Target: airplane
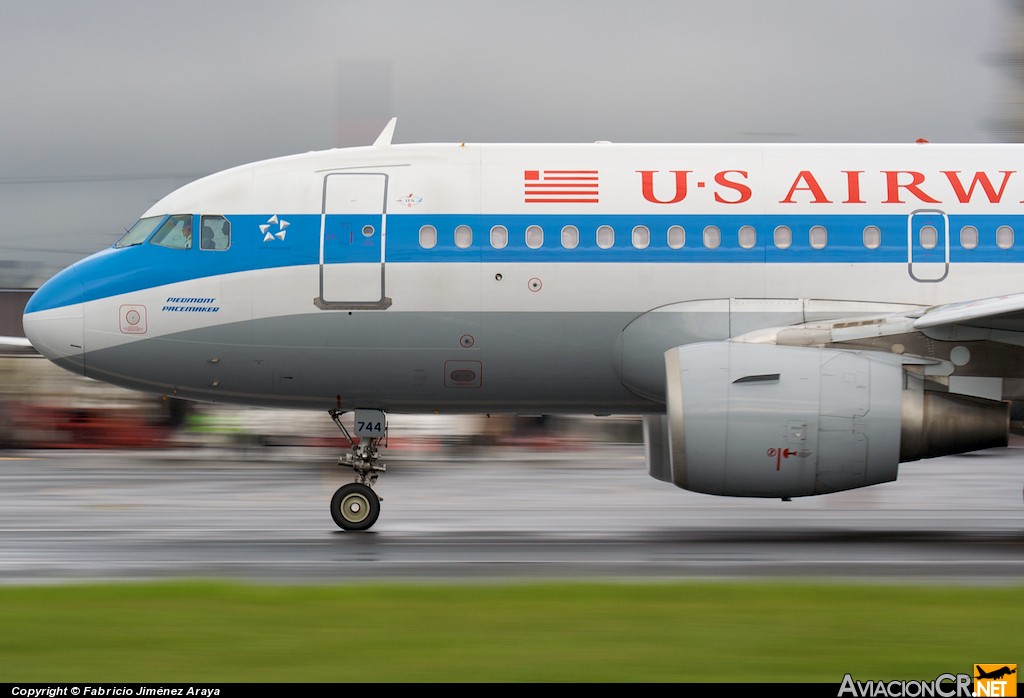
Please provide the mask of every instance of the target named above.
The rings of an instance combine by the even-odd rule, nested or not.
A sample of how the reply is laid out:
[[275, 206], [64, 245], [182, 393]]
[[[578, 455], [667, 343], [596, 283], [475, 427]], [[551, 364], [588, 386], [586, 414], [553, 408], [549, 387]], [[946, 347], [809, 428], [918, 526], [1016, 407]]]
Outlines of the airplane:
[[278, 157], [227, 169], [185, 185], [154, 204], [115, 243], [57, 273], [33, 294], [22, 317], [26, 334], [37, 351], [65, 369], [114, 385], [193, 401], [326, 411], [353, 445], [338, 461], [356, 475], [331, 497], [331, 518], [345, 531], [368, 530], [380, 515], [380, 498], [373, 488], [382, 472], [388, 413], [638, 415], [642, 421], [649, 475], [695, 493], [788, 500], [895, 481], [899, 463], [1008, 445], [1011, 403], [1024, 397], [1024, 234], [1024, 146], [987, 144], [625, 144], [614, 143], [524, 144], [452, 143], [395, 144], [393, 118], [372, 145]]
[[992, 671], [986, 671], [980, 668], [980, 665], [975, 665], [977, 673], [976, 679], [990, 679], [997, 680], [1009, 675], [1016, 673], [1016, 667], [1012, 668], [1007, 665]]

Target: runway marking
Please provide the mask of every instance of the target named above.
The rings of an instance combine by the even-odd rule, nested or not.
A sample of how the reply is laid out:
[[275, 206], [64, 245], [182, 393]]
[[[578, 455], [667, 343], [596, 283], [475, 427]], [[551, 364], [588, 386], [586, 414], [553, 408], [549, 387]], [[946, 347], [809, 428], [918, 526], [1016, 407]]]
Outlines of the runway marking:
[[33, 457], [0, 457], [0, 461], [22, 461], [35, 460], [39, 460], [39, 458]]

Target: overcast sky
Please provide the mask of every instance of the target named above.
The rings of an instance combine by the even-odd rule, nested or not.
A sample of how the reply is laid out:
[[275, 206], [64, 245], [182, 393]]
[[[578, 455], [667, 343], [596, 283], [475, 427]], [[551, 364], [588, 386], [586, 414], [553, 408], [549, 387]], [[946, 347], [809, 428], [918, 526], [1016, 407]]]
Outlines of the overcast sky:
[[995, 57], [1021, 41], [1008, 32], [1017, 16], [1008, 0], [663, 0], [430, 0], [408, 1], [290, 0], [286, 2], [190, 0], [0, 0], [0, 212], [0, 286], [34, 286], [63, 266], [110, 243], [159, 197], [190, 179], [245, 162], [297, 152], [370, 142], [391, 116], [399, 116], [395, 141], [819, 142], [997, 141], [992, 124], [1003, 112], [1013, 81]]

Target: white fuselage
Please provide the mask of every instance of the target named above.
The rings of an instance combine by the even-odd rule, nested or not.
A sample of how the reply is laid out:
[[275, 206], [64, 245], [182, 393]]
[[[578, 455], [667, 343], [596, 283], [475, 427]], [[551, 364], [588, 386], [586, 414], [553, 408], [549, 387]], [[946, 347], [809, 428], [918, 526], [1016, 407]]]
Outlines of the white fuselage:
[[211, 175], [170, 194], [145, 213], [143, 220], [185, 215], [197, 229], [213, 221], [224, 244], [173, 248], [147, 241], [101, 252], [69, 269], [41, 288], [26, 311], [25, 330], [39, 350], [67, 367], [120, 385], [194, 399], [323, 409], [369, 407], [398, 411], [655, 412], [664, 411], [664, 352], [687, 343], [722, 340], [766, 328], [931, 306], [1020, 291], [1024, 244], [1024, 172], [1017, 169], [1024, 146], [938, 145], [493, 145], [443, 144], [340, 149], [269, 160]]

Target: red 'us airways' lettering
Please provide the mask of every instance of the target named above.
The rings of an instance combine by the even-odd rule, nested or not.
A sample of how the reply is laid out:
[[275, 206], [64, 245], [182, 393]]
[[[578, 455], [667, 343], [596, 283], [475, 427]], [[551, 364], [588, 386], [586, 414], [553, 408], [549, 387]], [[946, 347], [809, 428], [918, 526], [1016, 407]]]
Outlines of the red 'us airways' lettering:
[[[914, 199], [920, 202], [938, 204], [950, 202], [968, 203], [972, 201], [976, 191], [980, 190], [990, 204], [1000, 204], [1010, 179], [1016, 172], [1012, 170], [1000, 170], [1001, 179], [997, 188], [988, 173], [981, 171], [967, 175], [957, 170], [944, 170], [939, 173], [945, 177], [946, 182], [929, 183], [929, 190], [938, 194], [943, 186], [948, 186], [954, 196], [941, 199], [925, 191], [926, 174], [911, 170], [882, 170], [886, 195], [881, 203], [902, 204]], [[811, 171], [803, 170], [796, 175], [786, 195], [778, 203], [798, 203], [798, 199], [805, 203], [834, 203], [835, 199], [828, 196], [816, 177]], [[865, 172], [861, 170], [844, 170], [846, 188], [842, 193], [842, 203], [853, 204], [867, 203], [861, 196], [861, 181]], [[964, 181], [968, 176], [971, 180], [965, 185]]]
[[[713, 180], [717, 186], [713, 194], [715, 202], [729, 204], [738, 204], [749, 200], [752, 195], [752, 190], [745, 182], [748, 176], [748, 172], [743, 170], [725, 170], [714, 173]], [[670, 185], [669, 190], [673, 192], [666, 198], [660, 198], [655, 192], [654, 175], [659, 171], [653, 170], [637, 170], [641, 176], [642, 192], [645, 199], [653, 203], [666, 204], [677, 203], [686, 199], [688, 187], [688, 176], [693, 172], [689, 170], [673, 170], [668, 173], [674, 176], [674, 190]], [[696, 182], [697, 188], [704, 188], [706, 183], [702, 180]], [[723, 193], [723, 189], [731, 191]]]
[[[979, 171], [945, 170], [929, 173], [913, 170], [884, 170], [870, 171], [849, 169], [831, 173], [825, 179], [811, 170], [799, 170], [789, 181], [788, 186], [773, 197], [780, 204], [869, 204], [867, 192], [874, 192], [875, 203], [888, 204], [925, 203], [929, 204], [1008, 203], [1012, 201], [1023, 203], [1012, 191], [1011, 182], [1015, 183], [1021, 178], [1017, 170]], [[722, 169], [705, 178], [692, 170], [639, 170], [641, 194], [646, 201], [656, 204], [670, 205], [686, 201], [694, 189], [709, 189], [715, 202], [725, 204], [740, 204], [750, 200], [754, 192], [749, 171], [741, 169]]]

